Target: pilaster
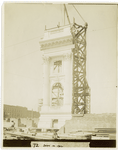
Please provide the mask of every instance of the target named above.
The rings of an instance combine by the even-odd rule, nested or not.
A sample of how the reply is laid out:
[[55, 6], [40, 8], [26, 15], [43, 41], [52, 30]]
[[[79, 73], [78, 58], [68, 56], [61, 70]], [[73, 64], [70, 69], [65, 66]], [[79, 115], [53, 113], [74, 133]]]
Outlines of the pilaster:
[[49, 104], [49, 59], [51, 58], [43, 55], [42, 59], [43, 57], [43, 106], [48, 106]]
[[71, 73], [71, 56], [72, 56], [71, 52], [69, 53], [65, 53], [64, 56], [64, 64], [65, 64], [64, 66], [65, 70], [64, 68], [65, 72], [65, 85], [64, 100], [64, 105], [69, 105], [70, 103], [70, 99], [71, 95], [70, 97], [70, 92], [71, 88], [70, 90], [71, 79], [70, 81]]

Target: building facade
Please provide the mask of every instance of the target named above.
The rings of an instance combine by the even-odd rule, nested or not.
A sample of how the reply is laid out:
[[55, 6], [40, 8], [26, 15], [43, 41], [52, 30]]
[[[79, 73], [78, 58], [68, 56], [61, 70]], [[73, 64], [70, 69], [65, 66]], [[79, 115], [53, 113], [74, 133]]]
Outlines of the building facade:
[[69, 25], [58, 28], [50, 29], [45, 31], [44, 36], [44, 37], [40, 42], [40, 46], [42, 53], [43, 61], [43, 104], [41, 108], [41, 109], [38, 127], [41, 128], [45, 127], [48, 128], [59, 128], [64, 125], [66, 120], [68, 120], [72, 118], [72, 63], [73, 59], [72, 54], [72, 48], [74, 48], [72, 37], [70, 30], [70, 25]]
[[17, 106], [8, 105], [4, 104], [4, 110], [3, 108], [4, 112], [4, 118], [38, 118], [39, 116], [39, 112], [33, 111], [34, 110], [29, 110], [25, 107]]

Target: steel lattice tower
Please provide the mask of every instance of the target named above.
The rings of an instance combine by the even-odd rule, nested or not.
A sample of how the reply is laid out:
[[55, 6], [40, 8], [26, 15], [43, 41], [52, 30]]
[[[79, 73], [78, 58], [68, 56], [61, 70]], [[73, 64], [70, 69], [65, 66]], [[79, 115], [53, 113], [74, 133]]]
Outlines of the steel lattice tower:
[[77, 25], [79, 24], [74, 23], [72, 27], [71, 28], [71, 32], [73, 39], [73, 43], [75, 46], [75, 48], [73, 50], [73, 100], [72, 109], [72, 113], [75, 114], [89, 113], [90, 111], [90, 89], [87, 82], [86, 77], [86, 36], [87, 24], [86, 22], [85, 26]]

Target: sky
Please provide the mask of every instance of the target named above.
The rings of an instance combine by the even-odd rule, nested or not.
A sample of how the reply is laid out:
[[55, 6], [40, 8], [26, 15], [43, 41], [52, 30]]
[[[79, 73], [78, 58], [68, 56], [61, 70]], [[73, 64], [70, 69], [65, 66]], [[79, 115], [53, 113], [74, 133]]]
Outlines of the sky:
[[[42, 81], [43, 77], [42, 72], [42, 58], [40, 48], [39, 41], [43, 36], [45, 28], [52, 28], [57, 26], [58, 22], [60, 22], [60, 25], [64, 25], [64, 7], [62, 4], [28, 3], [4, 3], [3, 7], [4, 9], [3, 17], [4, 31], [4, 48], [3, 52], [4, 64], [4, 87], [3, 98], [5, 104], [13, 105], [17, 105], [25, 107], [29, 109], [38, 110], [38, 101], [42, 96], [43, 91], [42, 90], [43, 83]], [[83, 5], [77, 4], [73, 6], [75, 6], [84, 19], [88, 23], [87, 36], [87, 77], [88, 83], [91, 89], [91, 111], [95, 113], [116, 112], [116, 59], [116, 48], [117, 40], [116, 42], [117, 16], [116, 17], [117, 5]], [[84, 25], [84, 22], [78, 14], [72, 5], [66, 5], [70, 20], [72, 22], [74, 16], [76, 24]], [[65, 15], [65, 24], [69, 24], [68, 23], [67, 19]]]

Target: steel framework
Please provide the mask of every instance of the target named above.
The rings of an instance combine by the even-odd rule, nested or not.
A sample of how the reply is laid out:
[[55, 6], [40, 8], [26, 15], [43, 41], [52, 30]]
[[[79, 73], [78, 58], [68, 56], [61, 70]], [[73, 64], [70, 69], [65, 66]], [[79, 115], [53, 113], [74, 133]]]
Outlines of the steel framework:
[[63, 92], [64, 90], [61, 84], [61, 83], [58, 82], [54, 84], [52, 88], [52, 106], [62, 106], [63, 104]]
[[77, 25], [79, 24], [74, 23], [72, 27], [71, 28], [71, 32], [73, 39], [73, 43], [75, 46], [75, 48], [73, 50], [73, 96], [72, 113], [75, 114], [81, 114], [90, 113], [90, 89], [87, 82], [86, 77], [86, 36], [87, 24], [86, 22], [85, 26]]

